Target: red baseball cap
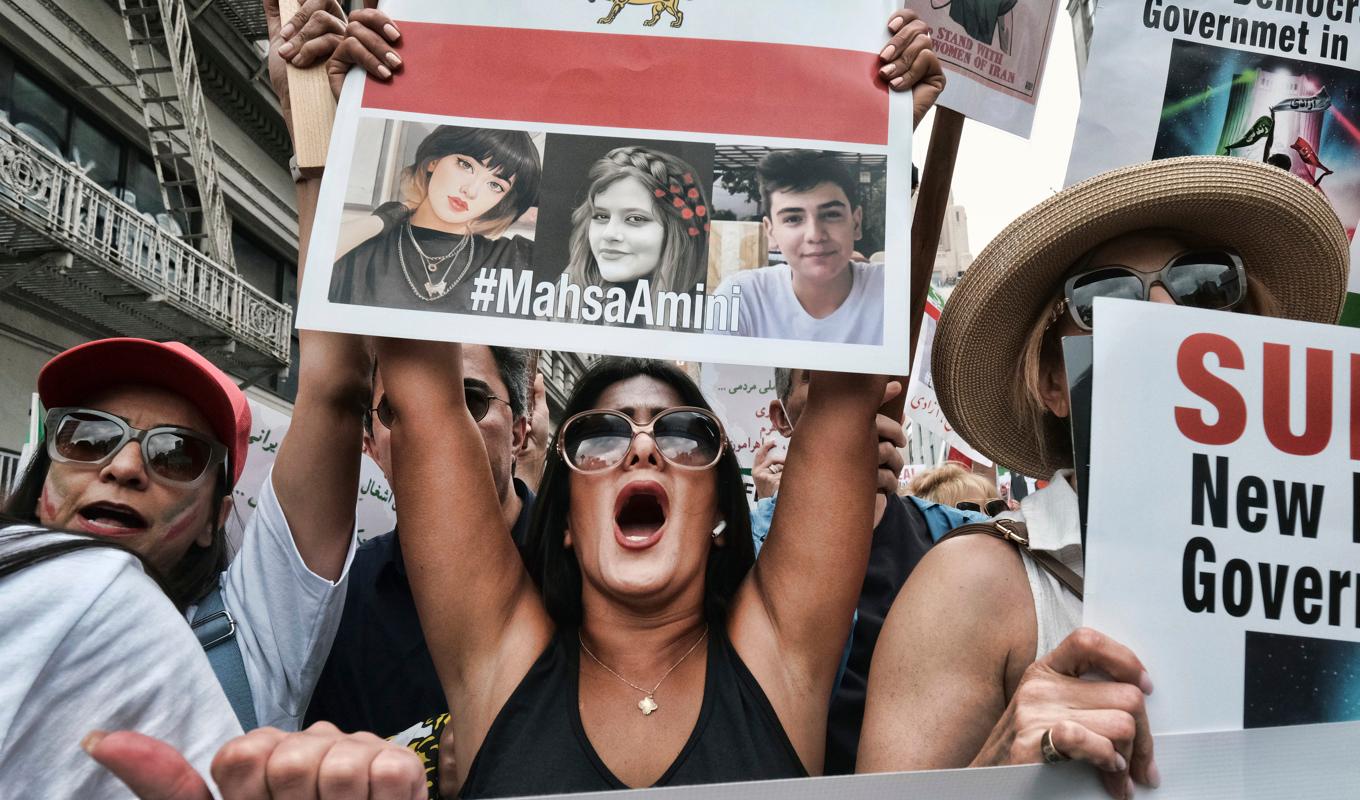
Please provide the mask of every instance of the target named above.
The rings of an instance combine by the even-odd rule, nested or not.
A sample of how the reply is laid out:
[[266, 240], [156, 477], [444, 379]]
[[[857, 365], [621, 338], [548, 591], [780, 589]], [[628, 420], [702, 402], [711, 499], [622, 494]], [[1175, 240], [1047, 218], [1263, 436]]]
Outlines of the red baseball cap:
[[38, 394], [45, 408], [81, 405], [92, 395], [111, 387], [129, 385], [148, 385], [180, 395], [193, 404], [208, 421], [214, 436], [229, 449], [227, 465], [233, 486], [239, 478], [244, 465], [251, 426], [251, 414], [247, 398], [234, 381], [195, 350], [180, 342], [159, 342], [134, 338], [109, 338], [85, 343], [62, 352], [45, 364], [38, 376]]

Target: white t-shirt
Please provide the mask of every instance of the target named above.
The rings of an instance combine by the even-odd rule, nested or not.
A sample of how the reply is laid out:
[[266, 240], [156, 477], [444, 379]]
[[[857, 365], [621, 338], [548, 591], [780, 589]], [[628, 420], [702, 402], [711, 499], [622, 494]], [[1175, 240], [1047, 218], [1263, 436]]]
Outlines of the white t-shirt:
[[[1030, 550], [1047, 552], [1080, 576], [1084, 576], [1084, 560], [1080, 529], [1079, 497], [1069, 481], [1071, 470], [1059, 470], [1046, 487], [1025, 497], [1018, 512], [1004, 512], [998, 518], [1014, 519], [1026, 523]], [[1035, 661], [1046, 655], [1082, 623], [1082, 601], [1022, 549], [1021, 553], [1034, 601], [1037, 627]]]
[[[49, 559], [0, 579], [0, 753], [0, 795], [39, 798], [131, 798], [127, 787], [82, 751], [79, 743], [90, 730], [133, 730], [171, 743], [212, 786], [209, 770], [212, 758], [224, 743], [243, 732], [198, 642], [169, 599], [128, 553], [97, 547]], [[13, 545], [29, 548], [68, 537], [63, 534], [42, 533]], [[23, 530], [12, 526], [5, 534]]]
[[[224, 606], [236, 623], [236, 637], [251, 689], [258, 726], [272, 726], [285, 731], [297, 731], [338, 629], [343, 609], [349, 569], [356, 548], [353, 535], [340, 579], [334, 583], [311, 572], [302, 560], [273, 487], [271, 473], [263, 484], [256, 509], [246, 528], [241, 550], [220, 577]], [[188, 608], [185, 619], [192, 621], [196, 608]]]
[[[794, 294], [791, 269], [787, 264], [741, 271], [725, 279], [714, 294], [734, 297], [733, 287], [740, 287], [740, 304], [737, 335], [763, 338], [877, 345], [882, 345], [884, 289], [883, 265], [863, 262], [850, 262], [853, 282], [850, 294], [838, 309], [820, 320], [808, 314]], [[712, 326], [708, 332], [734, 334]]]

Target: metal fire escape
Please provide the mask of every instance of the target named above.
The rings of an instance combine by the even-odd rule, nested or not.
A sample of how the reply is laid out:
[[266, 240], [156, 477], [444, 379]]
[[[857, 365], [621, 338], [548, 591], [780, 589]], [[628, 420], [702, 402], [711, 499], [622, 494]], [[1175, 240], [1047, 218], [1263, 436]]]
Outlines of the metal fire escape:
[[145, 122], [166, 208], [183, 228], [183, 237], [219, 263], [234, 269], [230, 222], [223, 198], [189, 26], [190, 16], [182, 0], [119, 0]]

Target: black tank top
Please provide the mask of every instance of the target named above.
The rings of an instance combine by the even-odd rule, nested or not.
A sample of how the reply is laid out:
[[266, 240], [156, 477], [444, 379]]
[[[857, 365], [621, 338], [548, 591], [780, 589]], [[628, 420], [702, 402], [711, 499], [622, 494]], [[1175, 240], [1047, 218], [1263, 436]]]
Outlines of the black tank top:
[[[603, 763], [588, 739], [580, 719], [578, 702], [579, 642], [576, 629], [559, 630], [497, 715], [472, 763], [460, 796], [474, 798], [628, 789]], [[665, 786], [804, 777], [808, 775], [767, 697], [721, 630], [716, 626], [711, 630], [704, 695], [698, 718], [686, 744], [655, 786]]]

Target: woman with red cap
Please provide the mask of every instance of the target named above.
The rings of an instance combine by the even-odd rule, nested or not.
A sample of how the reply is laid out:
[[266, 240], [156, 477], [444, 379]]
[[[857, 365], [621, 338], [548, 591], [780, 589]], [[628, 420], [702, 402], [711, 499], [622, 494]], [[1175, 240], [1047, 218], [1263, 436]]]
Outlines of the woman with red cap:
[[[241, 724], [247, 730], [260, 726], [296, 729], [333, 638], [344, 596], [344, 573], [352, 547], [352, 524], [317, 529], [317, 502], [323, 498], [352, 519], [359, 447], [358, 413], [353, 413], [352, 459], [343, 459], [343, 418], [321, 438], [314, 418], [344, 404], [317, 402], [338, 393], [316, 391], [316, 375], [329, 371], [305, 367], [297, 414], [308, 419], [287, 436], [237, 555], [229, 562], [224, 524], [231, 510], [231, 491], [243, 468], [251, 426], [251, 412], [244, 394], [229, 377], [188, 345], [118, 337], [86, 343], [57, 355], [39, 372], [38, 393], [46, 412], [43, 443], [9, 500], [6, 511], [23, 521], [118, 543], [135, 553], [161, 578], [167, 594], [194, 629]], [[352, 472], [353, 476], [327, 476], [327, 469]], [[321, 465], [327, 461], [355, 462], [334, 468]], [[298, 489], [309, 478], [310, 494]]]
[[[264, 780], [305, 793], [369, 796], [353, 783], [370, 784], [375, 796], [423, 796], [424, 779], [414, 758], [365, 734], [344, 736], [327, 724], [293, 735], [327, 654], [341, 613], [352, 548], [363, 417], [370, 395], [370, 358], [360, 338], [303, 331], [296, 365], [300, 385], [293, 418], [238, 551], [229, 565], [223, 527], [244, 461], [252, 420], [245, 396], [232, 380], [187, 345], [110, 338], [82, 345], [57, 356], [40, 372], [39, 393], [47, 412], [44, 441], [0, 518], [0, 642], [0, 785], [36, 797], [124, 797], [116, 780], [78, 751], [78, 745], [144, 797], [209, 797], [210, 772], [224, 796], [266, 796]], [[291, 23], [290, 41], [324, 44], [315, 27], [343, 27], [335, 0], [308, 0]], [[300, 241], [307, 241], [316, 182], [299, 184]], [[271, 29], [278, 32], [277, 4], [265, 0]], [[271, 74], [281, 83], [283, 62], [271, 57]], [[157, 748], [175, 757], [157, 759]]]

